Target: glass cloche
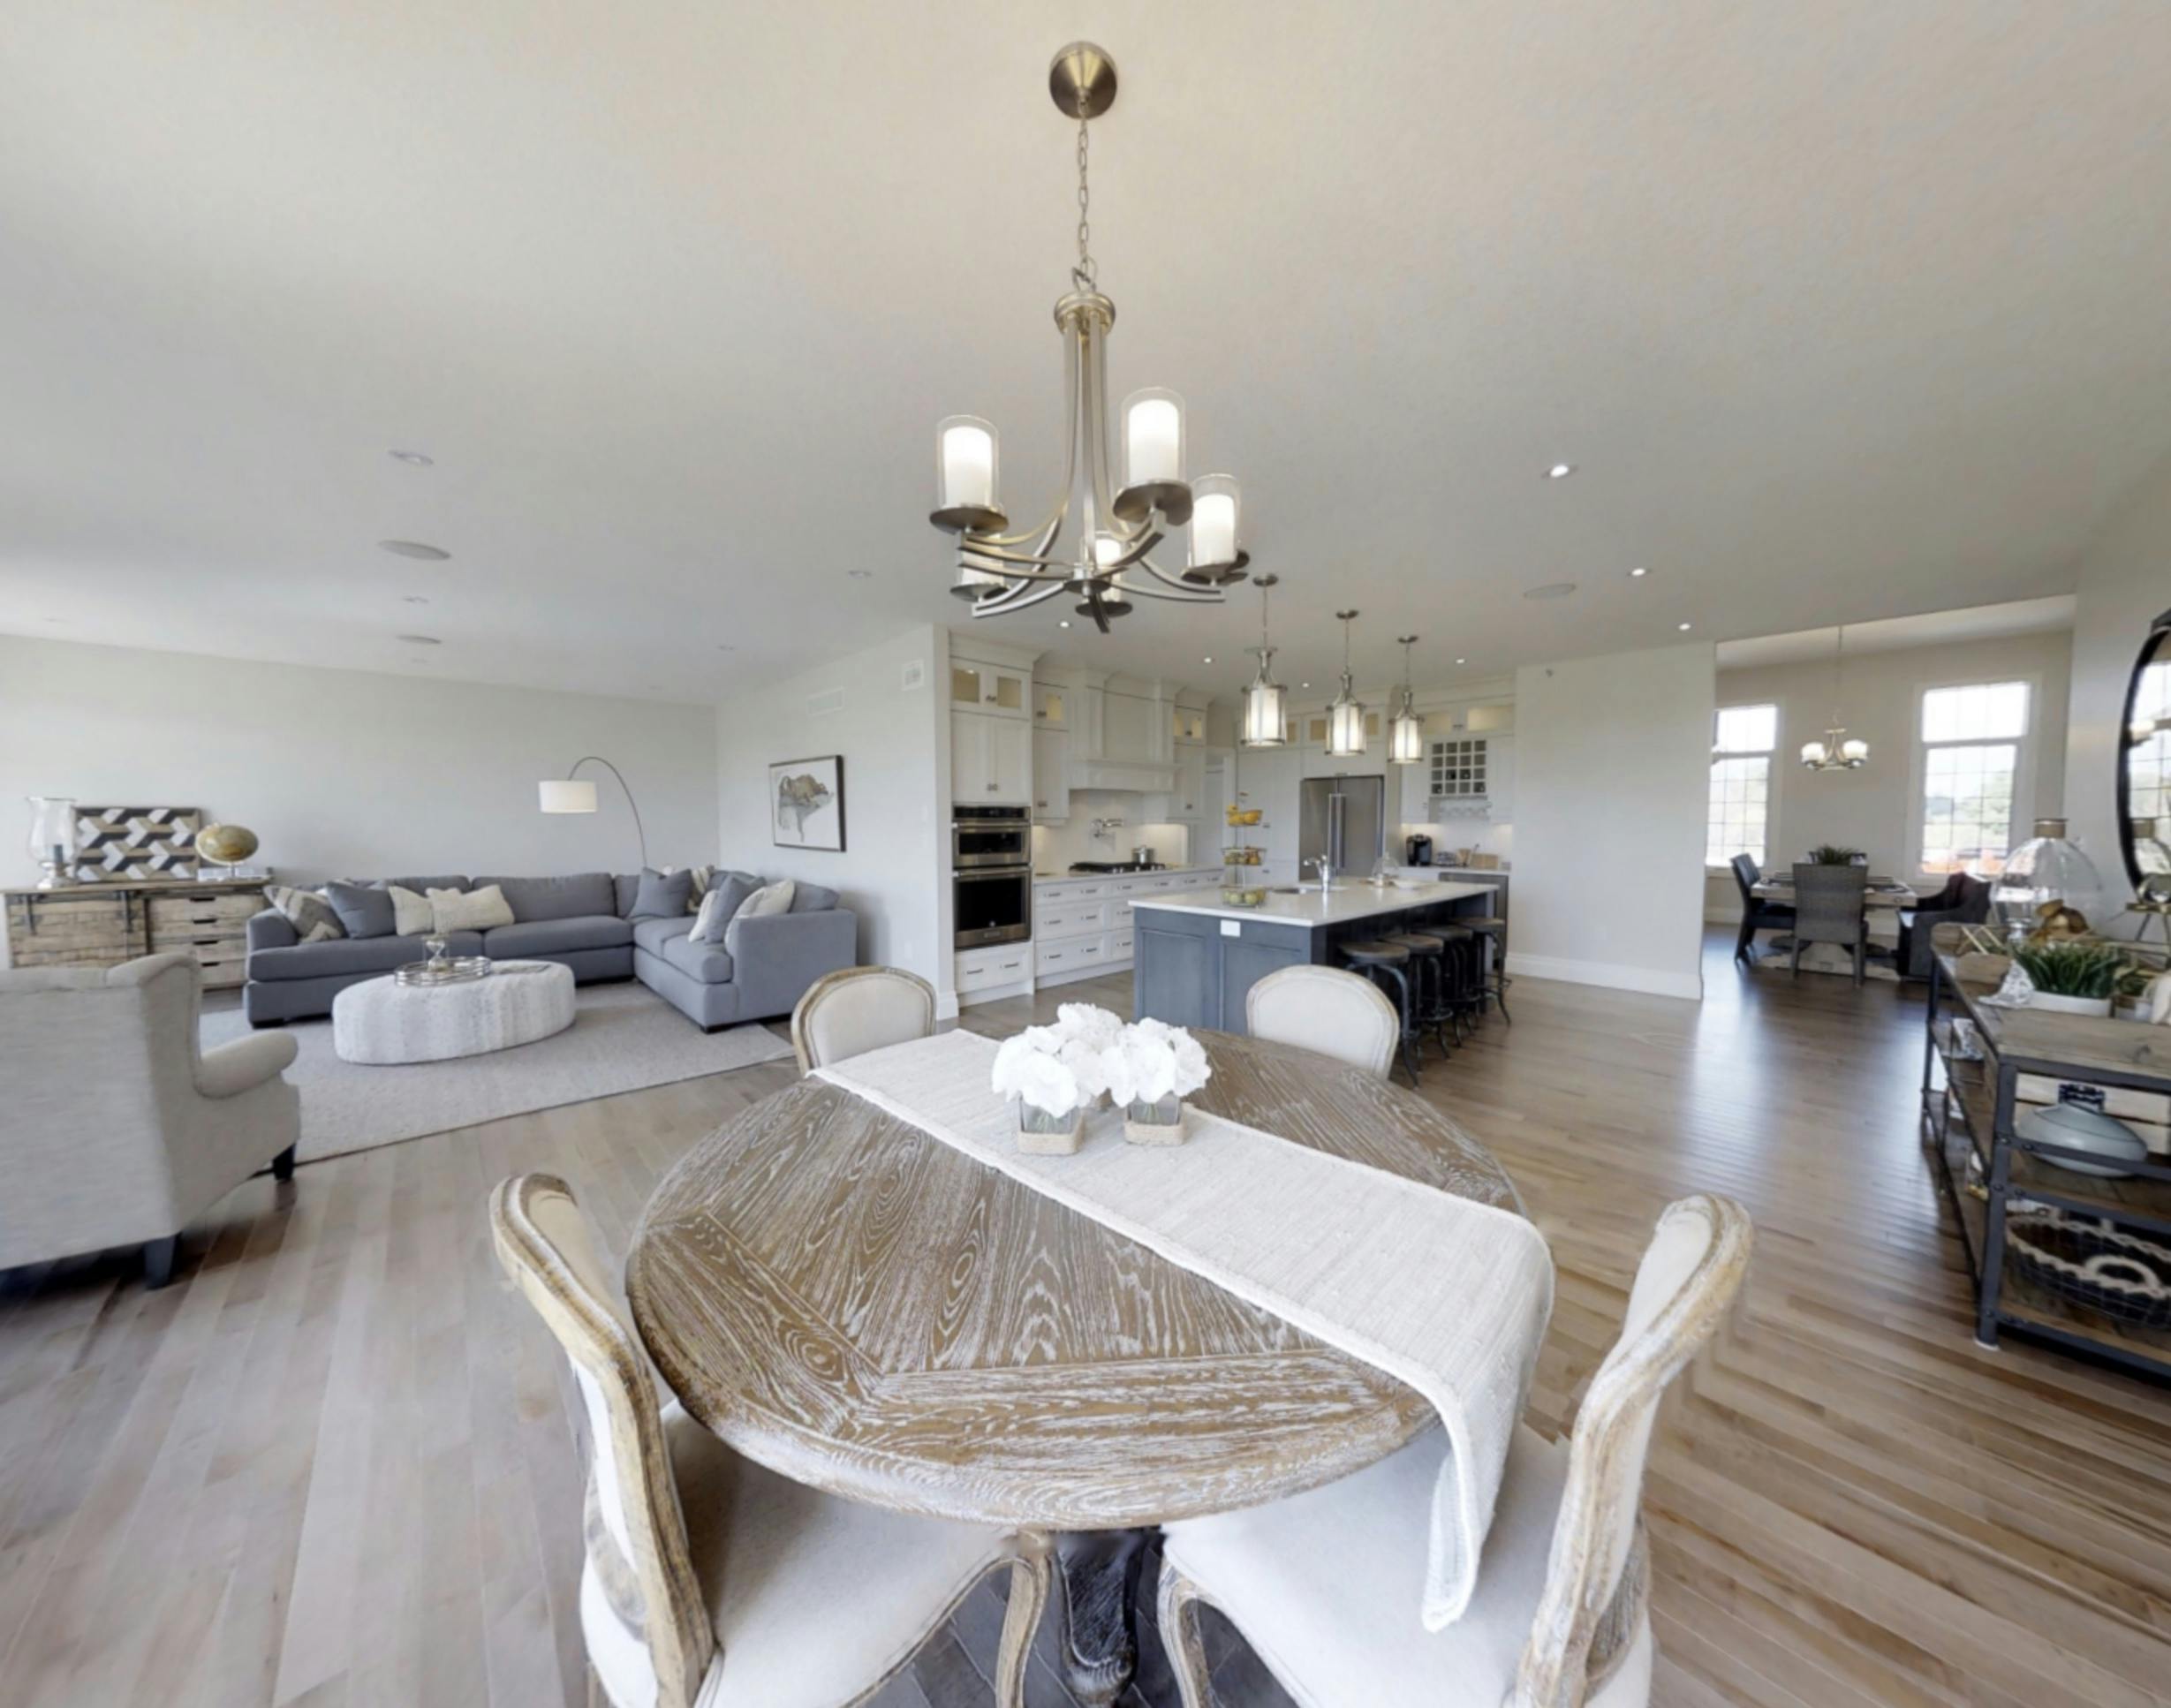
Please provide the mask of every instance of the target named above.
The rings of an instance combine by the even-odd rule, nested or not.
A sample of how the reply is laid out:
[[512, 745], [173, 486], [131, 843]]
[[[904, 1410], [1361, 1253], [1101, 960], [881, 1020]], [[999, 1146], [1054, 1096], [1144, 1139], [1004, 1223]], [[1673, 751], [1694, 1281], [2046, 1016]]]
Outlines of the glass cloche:
[[2001, 921], [2009, 928], [2033, 930], [2046, 909], [2062, 905], [2084, 915], [2091, 927], [2100, 929], [2106, 902], [2101, 880], [2091, 858], [2067, 837], [2065, 819], [2039, 819], [2034, 823], [2034, 836], [2010, 853], [1993, 885], [1993, 898]]

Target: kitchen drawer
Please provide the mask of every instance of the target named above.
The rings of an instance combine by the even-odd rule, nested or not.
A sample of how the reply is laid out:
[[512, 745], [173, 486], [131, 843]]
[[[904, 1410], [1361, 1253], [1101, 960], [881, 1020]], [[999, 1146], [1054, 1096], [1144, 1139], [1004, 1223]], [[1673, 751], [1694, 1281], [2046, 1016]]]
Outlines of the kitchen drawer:
[[1067, 898], [1037, 911], [1035, 921], [1035, 940], [1056, 939], [1097, 934], [1107, 927], [1109, 904], [1096, 901], [1081, 901]]
[[1112, 964], [1131, 962], [1134, 957], [1134, 932], [1127, 928], [1109, 933], [1107, 939], [1106, 959]]
[[1035, 956], [1036, 971], [1043, 974], [1056, 974], [1105, 964], [1107, 938], [1104, 934], [1083, 938], [1037, 943]]
[[1027, 979], [1033, 946], [1028, 942], [999, 946], [959, 955], [955, 958], [955, 984], [960, 991], [1004, 986]]

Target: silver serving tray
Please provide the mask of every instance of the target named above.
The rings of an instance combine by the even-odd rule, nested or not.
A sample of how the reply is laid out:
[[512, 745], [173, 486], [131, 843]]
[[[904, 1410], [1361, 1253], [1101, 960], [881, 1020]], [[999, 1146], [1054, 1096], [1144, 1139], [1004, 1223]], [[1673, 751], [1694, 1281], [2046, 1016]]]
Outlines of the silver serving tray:
[[427, 963], [410, 964], [396, 969], [392, 977], [402, 986], [429, 987], [470, 982], [490, 976], [493, 964], [486, 957], [452, 957], [440, 968]]

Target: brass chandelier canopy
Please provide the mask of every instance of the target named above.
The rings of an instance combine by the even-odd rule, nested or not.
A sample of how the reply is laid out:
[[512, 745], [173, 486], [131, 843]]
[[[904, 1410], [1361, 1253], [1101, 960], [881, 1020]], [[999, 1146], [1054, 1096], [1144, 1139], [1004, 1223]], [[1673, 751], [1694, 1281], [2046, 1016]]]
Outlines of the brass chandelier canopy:
[[[1088, 121], [1109, 110], [1117, 92], [1115, 64], [1101, 47], [1081, 41], [1062, 49], [1049, 66], [1049, 90], [1059, 110], [1078, 122], [1078, 257], [1070, 270], [1071, 290], [1055, 305], [1055, 320], [1064, 346], [1066, 445], [1063, 481], [1048, 511], [1033, 525], [1013, 531], [999, 495], [999, 435], [993, 423], [974, 416], [950, 416], [938, 423], [936, 527], [958, 536], [952, 593], [971, 602], [975, 619], [1009, 614], [1067, 593], [1103, 633], [1138, 596], [1193, 604], [1223, 602], [1225, 586], [1244, 579], [1249, 558], [1241, 543], [1239, 482], [1224, 473], [1186, 481], [1184, 400], [1173, 391], [1152, 388], [1130, 394], [1121, 408], [1120, 461], [1110, 441], [1105, 346], [1116, 314], [1112, 300], [1100, 291], [1089, 244]], [[1174, 575], [1148, 556], [1175, 527], [1190, 528], [1185, 566]]]

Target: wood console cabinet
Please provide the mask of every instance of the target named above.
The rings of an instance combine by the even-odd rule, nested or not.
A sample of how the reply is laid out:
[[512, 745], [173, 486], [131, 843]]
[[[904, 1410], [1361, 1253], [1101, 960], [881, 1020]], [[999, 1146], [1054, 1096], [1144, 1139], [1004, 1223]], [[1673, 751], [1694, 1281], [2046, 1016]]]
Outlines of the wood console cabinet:
[[246, 920], [266, 906], [263, 880], [87, 883], [63, 889], [11, 888], [4, 891], [10, 962], [16, 968], [65, 966], [106, 967], [152, 953], [179, 952], [196, 957], [206, 988], [234, 987], [245, 983]]

